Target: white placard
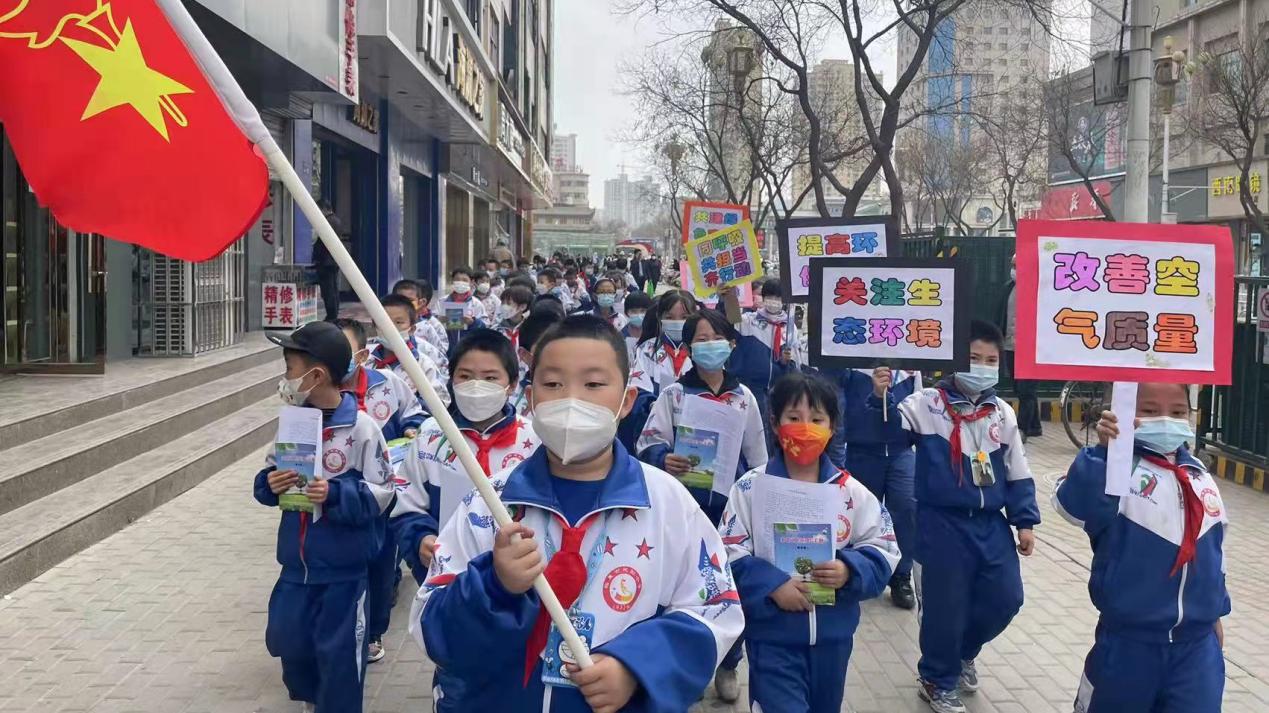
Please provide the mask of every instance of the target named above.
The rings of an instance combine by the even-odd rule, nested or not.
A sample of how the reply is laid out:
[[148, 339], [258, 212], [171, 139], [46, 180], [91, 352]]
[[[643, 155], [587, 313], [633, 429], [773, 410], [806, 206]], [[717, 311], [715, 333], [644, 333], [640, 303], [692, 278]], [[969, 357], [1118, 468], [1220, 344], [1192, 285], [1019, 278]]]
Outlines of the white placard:
[[714, 463], [715, 472], [711, 490], [726, 496], [730, 493], [731, 488], [735, 481], [744, 430], [743, 415], [725, 404], [714, 402], [704, 398], [685, 396], [679, 425], [715, 432], [719, 437]]
[[790, 278], [790, 296], [796, 298], [806, 297], [810, 292], [810, 263], [817, 258], [848, 257], [869, 258], [888, 257], [888, 228], [885, 222], [863, 224], [828, 226], [807, 226], [789, 225], [783, 238], [787, 243], [788, 274]]
[[1106, 468], [1105, 494], [1113, 496], [1129, 495], [1133, 468], [1133, 450], [1138, 386], [1137, 382], [1114, 382], [1110, 410], [1116, 414], [1118, 420], [1119, 436], [1109, 441]]

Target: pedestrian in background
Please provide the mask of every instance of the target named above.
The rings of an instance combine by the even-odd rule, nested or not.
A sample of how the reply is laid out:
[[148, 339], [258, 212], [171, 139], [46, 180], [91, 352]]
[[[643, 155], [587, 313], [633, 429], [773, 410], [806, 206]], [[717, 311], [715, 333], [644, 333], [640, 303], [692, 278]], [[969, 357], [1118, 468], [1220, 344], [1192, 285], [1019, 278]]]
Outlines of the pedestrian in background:
[[1015, 393], [1020, 403], [1017, 414], [1019, 427], [1024, 439], [1042, 436], [1042, 426], [1039, 410], [1036, 382], [1031, 380], [1019, 380], [1016, 375], [1015, 365], [1016, 299], [1016, 255], [1011, 256], [1010, 280], [1007, 284], [1004, 298], [1000, 307], [998, 324], [1004, 337], [1004, 366], [1014, 383]]
[[[340, 269], [323, 241], [315, 238], [313, 246], [311, 260], [317, 274], [319, 291], [325, 310], [325, 321], [332, 322], [339, 317], [340, 299], [339, 289]], [[323, 202], [321, 208], [329, 224], [341, 241], [347, 238], [346, 230], [330, 203]]]

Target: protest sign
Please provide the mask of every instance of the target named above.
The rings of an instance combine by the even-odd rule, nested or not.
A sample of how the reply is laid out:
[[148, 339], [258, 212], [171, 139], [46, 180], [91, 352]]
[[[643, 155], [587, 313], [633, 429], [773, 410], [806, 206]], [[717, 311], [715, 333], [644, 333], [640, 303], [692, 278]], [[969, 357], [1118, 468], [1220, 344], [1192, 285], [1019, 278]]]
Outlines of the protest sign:
[[955, 371], [968, 369], [968, 334], [971, 288], [968, 268], [956, 259], [915, 258], [825, 258], [811, 262], [809, 322], [809, 364], [823, 368], [871, 368], [883, 363], [896, 368]]
[[[755, 306], [755, 300], [761, 298], [753, 294], [752, 283], [745, 283], [736, 287], [736, 294], [739, 306], [750, 307]], [[695, 293], [695, 284], [692, 278], [691, 269], [687, 260], [679, 260], [680, 285], [682, 289]], [[717, 308], [718, 304], [717, 294], [701, 298], [702, 303], [711, 308]]]
[[1020, 221], [1017, 232], [1016, 372], [1023, 379], [1161, 382], [1226, 385], [1231, 383], [1233, 272], [1232, 240], [1228, 228], [1215, 226], [1043, 221]]
[[701, 238], [691, 240], [684, 246], [692, 277], [693, 291], [698, 296], [705, 297], [715, 294], [720, 287], [747, 284], [763, 277], [761, 257], [752, 224], [747, 219], [737, 224]]
[[750, 219], [749, 207], [743, 205], [700, 201], [686, 201], [684, 205], [684, 214], [682, 224], [682, 241], [685, 245], [691, 240], [698, 239]]
[[810, 266], [812, 262], [824, 258], [872, 258], [900, 256], [899, 232], [896, 219], [890, 216], [867, 216], [863, 217], [813, 218], [795, 218], [777, 223], [781, 279], [791, 303], [807, 303], [810, 292]]

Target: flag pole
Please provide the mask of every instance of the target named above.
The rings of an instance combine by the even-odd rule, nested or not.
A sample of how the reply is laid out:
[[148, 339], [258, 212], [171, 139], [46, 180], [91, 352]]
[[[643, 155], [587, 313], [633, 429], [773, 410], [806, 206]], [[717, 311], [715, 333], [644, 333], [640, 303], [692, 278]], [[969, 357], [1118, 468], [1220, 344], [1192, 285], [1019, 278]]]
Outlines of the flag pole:
[[[272, 137], [266, 137], [258, 145], [268, 163], [314, 228], [378, 329], [379, 339], [387, 344], [418, 389], [432, 416], [437, 421], [471, 481], [501, 528], [512, 523], [511, 516], [490, 484], [469, 445], [380, 302], [378, 297], [363, 275], [305, 185]], [[566, 612], [544, 576], [539, 574], [533, 582], [533, 586], [581, 668], [587, 668], [593, 663], [584, 644], [571, 624]]]

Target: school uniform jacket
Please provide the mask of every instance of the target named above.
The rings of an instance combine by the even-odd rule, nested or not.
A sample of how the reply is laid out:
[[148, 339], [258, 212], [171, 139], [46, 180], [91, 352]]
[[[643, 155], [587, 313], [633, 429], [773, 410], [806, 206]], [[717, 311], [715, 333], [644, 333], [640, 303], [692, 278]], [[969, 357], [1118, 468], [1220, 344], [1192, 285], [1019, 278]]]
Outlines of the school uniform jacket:
[[[407, 340], [407, 345], [419, 363], [425, 375], [443, 403], [449, 405], [450, 399], [446, 378], [442, 373], [436, 362], [424, 353], [420, 352], [416, 339]], [[420, 392], [409, 375], [397, 359], [395, 354], [384, 344], [376, 342], [371, 355], [375, 360], [376, 368], [387, 370], [399, 377], [417, 396]], [[419, 399], [426, 412], [426, 405], [419, 395]]]
[[605, 320], [619, 332], [623, 330], [628, 321], [625, 315], [614, 307], [611, 312], [607, 314], [603, 314], [597, 305], [593, 311], [595, 315]]
[[492, 287], [490, 293], [483, 297], [477, 295], [476, 300], [480, 301], [484, 314], [484, 321], [486, 325], [493, 325], [498, 321], [501, 308], [501, 301], [499, 296], [493, 293]]
[[[740, 635], [745, 624], [720, 537], [682, 487], [669, 474], [636, 460], [619, 444], [614, 444], [614, 465], [599, 496], [596, 520], [591, 524], [579, 549], [584, 562], [598, 554], [600, 564], [575, 606], [596, 617], [591, 650], [618, 658], [639, 682], [638, 690], [623, 712], [683, 712], [692, 706], [705, 688], [722, 657]], [[576, 688], [542, 685], [540, 658], [524, 685], [525, 646], [539, 611], [539, 600], [533, 589], [521, 596], [508, 593], [495, 576], [491, 552], [496, 526], [482, 498], [472, 495], [443, 529], [437, 558], [411, 609], [410, 632], [440, 668], [464, 681], [463, 709], [474, 711], [580, 713], [591, 711]], [[545, 558], [545, 540], [561, 543], [560, 508], [554, 492], [544, 447], [522, 464], [493, 478], [492, 484], [517, 519], [532, 529]]]
[[416, 340], [430, 344], [443, 354], [447, 354], [449, 349], [449, 340], [443, 323], [429, 311], [421, 315], [415, 327], [414, 335]]
[[778, 453], [763, 467], [752, 470], [734, 484], [719, 527], [737, 583], [746, 620], [746, 637], [754, 641], [807, 646], [851, 639], [860, 621], [860, 601], [878, 596], [885, 588], [901, 555], [896, 542], [889, 513], [864, 485], [833, 465], [826, 456], [821, 456], [819, 482], [835, 484], [839, 502], [834, 526], [836, 557], [846, 565], [849, 575], [846, 585], [837, 590], [834, 606], [815, 606], [811, 612], [785, 612], [769, 596], [790, 579], [790, 575], [769, 562], [755, 556], [754, 537], [773, 535], [753, 532], [752, 490], [756, 481], [763, 478], [790, 478], [782, 453]]
[[[665, 387], [657, 398], [636, 445], [640, 459], [664, 470], [666, 456], [673, 453], [677, 427], [681, 422], [685, 403], [690, 399], [703, 399], [725, 405], [733, 412], [735, 423], [740, 425], [743, 433], [740, 456], [737, 461], [736, 478], [767, 462], [766, 438], [758, 405], [753, 393], [728, 372], [724, 372], [724, 380], [719, 393], [713, 394], [694, 368], [676, 382]], [[716, 522], [726, 501], [724, 495], [705, 489], [689, 488], [693, 496]]]
[[631, 333], [631, 327], [628, 316], [626, 322], [620, 331], [626, 343], [628, 359], [632, 369], [634, 368], [636, 361], [636, 348], [640, 337], [636, 336]]
[[[401, 477], [396, 480], [397, 501], [389, 524], [403, 556], [413, 569], [422, 573], [423, 567], [418, 558], [418, 546], [424, 537], [437, 535], [452, 514], [443, 509], [442, 491], [453, 492], [455, 500], [474, 489], [458, 457], [435, 418], [429, 418], [421, 427], [414, 441], [417, 457], [407, 460]], [[505, 437], [510, 441], [494, 445], [488, 453], [489, 467], [493, 473], [521, 464], [541, 443], [533, 431], [529, 420], [515, 414], [512, 405], [504, 406], [502, 419], [480, 434], [456, 408], [450, 411], [473, 451], [477, 451], [475, 437]], [[514, 430], [514, 439], [507, 431]]]
[[1137, 443], [1128, 495], [1112, 496], [1105, 494], [1107, 450], [1100, 446], [1082, 449], [1064, 478], [1058, 482], [1052, 504], [1065, 519], [1083, 528], [1089, 536], [1094, 553], [1088, 593], [1101, 616], [1100, 625], [1135, 639], [1164, 644], [1209, 635], [1216, 621], [1231, 612], [1231, 601], [1226, 586], [1223, 547], [1228, 518], [1216, 481], [1184, 447], [1175, 454], [1175, 461], [1189, 473], [1189, 485], [1202, 503], [1204, 512], [1194, 558], [1173, 575], [1173, 566], [1182, 541], [1185, 519], [1181, 485], [1173, 472], [1143, 459], [1144, 454], [1164, 458]]
[[426, 417], [418, 397], [407, 383], [391, 371], [359, 367], [352, 377], [345, 385], [344, 390], [353, 396], [361, 410], [369, 415], [382, 432], [385, 440], [390, 441], [402, 438], [407, 429], [418, 429]]
[[691, 369], [690, 345], [681, 343], [675, 347], [668, 338], [662, 336], [655, 340], [650, 339], [639, 344], [636, 348], [636, 357], [631, 369], [631, 384], [654, 395], [659, 394], [660, 390], [677, 380]]
[[[886, 394], [886, 404], [891, 410], [890, 419], [902, 418], [902, 425], [916, 449], [915, 476], [915, 498], [918, 505], [968, 511], [1005, 511], [1008, 522], [1017, 529], [1034, 528], [1040, 521], [1034, 486], [1014, 412], [1010, 406], [996, 397], [993, 389], [980, 394], [979, 405], [991, 409], [990, 415], [973, 422], [962, 422], [960, 429], [961, 456], [958, 470], [952, 462], [950, 440], [953, 423], [946, 409], [953, 408], [962, 414], [972, 414], [978, 408], [957, 390], [952, 377], [940, 382], [939, 387], [919, 390], [896, 405], [894, 392]], [[974, 484], [971, 458], [981, 451], [989, 457], [994, 473], [994, 484], [980, 487]], [[868, 400], [873, 409], [881, 408], [881, 400], [873, 394]], [[951, 405], [944, 402], [944, 391]]]
[[[739, 338], [728, 363], [728, 371], [736, 375], [742, 383], [756, 393], [764, 393], [774, 381], [789, 372], [797, 371], [805, 362], [796, 326], [788, 324], [787, 313], [782, 311], [779, 315], [771, 315], [764, 309], [743, 313], [739, 329]], [[791, 348], [791, 355], [788, 365], [781, 362], [783, 346]]]
[[[890, 455], [911, 448], [910, 437], [904, 429], [902, 419], [883, 419], [879, 410], [870, 407], [869, 399], [873, 394], [872, 369], [844, 369], [826, 375], [834, 382], [839, 394], [840, 412], [833, 440], [829, 447], [830, 460], [844, 467], [847, 447], [871, 450], [878, 455]], [[900, 403], [922, 386], [921, 373], [917, 371], [904, 371], [891, 369], [892, 384], [889, 391], [896, 403]]]
[[[330, 416], [324, 418], [321, 466], [322, 477], [328, 481], [329, 491], [318, 518], [303, 512], [281, 511], [275, 556], [282, 567], [280, 578], [284, 581], [307, 584], [322, 584], [357, 580], [366, 577], [367, 565], [380, 550], [381, 536], [376, 533], [376, 520], [392, 499], [392, 478], [385, 440], [370, 416], [358, 410], [355, 398], [345, 392], [339, 405]], [[276, 469], [275, 451], [272, 446], [266, 458], [266, 467], [257, 474], [254, 483], [254, 496], [262, 505], [278, 507], [278, 496], [270, 490], [266, 477]]]

